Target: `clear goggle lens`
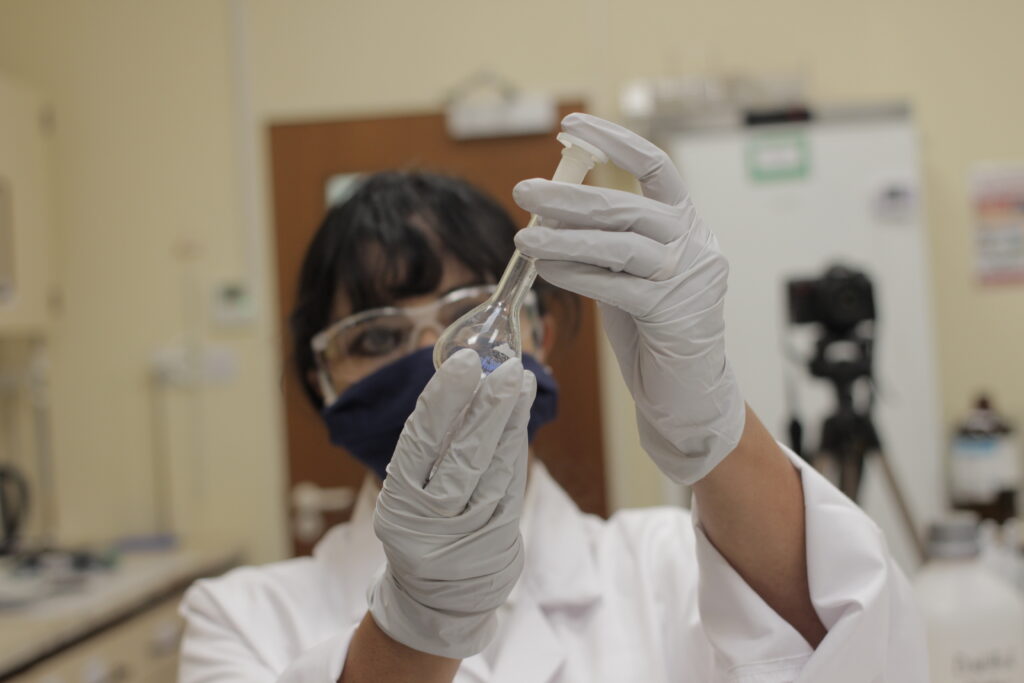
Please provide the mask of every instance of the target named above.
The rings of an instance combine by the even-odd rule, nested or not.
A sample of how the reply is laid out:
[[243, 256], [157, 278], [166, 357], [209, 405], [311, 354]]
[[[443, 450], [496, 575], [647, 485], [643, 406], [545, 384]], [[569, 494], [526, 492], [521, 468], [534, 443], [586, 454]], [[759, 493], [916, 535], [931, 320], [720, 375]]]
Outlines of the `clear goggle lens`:
[[[444, 329], [470, 310], [486, 301], [494, 292], [494, 286], [482, 286], [458, 290], [430, 304], [412, 308], [391, 307], [368, 310], [342, 320], [313, 337], [313, 349], [319, 372], [321, 388], [326, 394], [325, 401], [331, 402], [349, 385], [422, 346], [424, 335], [428, 333], [439, 335]], [[537, 317], [536, 296], [531, 292], [524, 303], [524, 314]]]

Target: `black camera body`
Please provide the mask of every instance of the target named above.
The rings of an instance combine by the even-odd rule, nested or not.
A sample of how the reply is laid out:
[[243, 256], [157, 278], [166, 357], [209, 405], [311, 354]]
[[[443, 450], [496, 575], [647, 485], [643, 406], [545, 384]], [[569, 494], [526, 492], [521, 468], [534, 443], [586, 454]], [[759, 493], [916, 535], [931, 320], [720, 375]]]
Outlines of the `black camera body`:
[[821, 278], [792, 280], [787, 283], [790, 322], [794, 324], [821, 323], [831, 337], [847, 337], [862, 321], [875, 320], [876, 312], [872, 283], [864, 273], [839, 265], [832, 265]]

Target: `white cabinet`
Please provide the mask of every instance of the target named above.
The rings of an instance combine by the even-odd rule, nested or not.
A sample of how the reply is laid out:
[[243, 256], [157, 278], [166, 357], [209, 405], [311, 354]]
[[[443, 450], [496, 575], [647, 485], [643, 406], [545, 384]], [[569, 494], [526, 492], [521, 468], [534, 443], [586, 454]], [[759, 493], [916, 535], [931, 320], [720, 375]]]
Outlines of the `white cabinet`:
[[219, 575], [239, 564], [240, 554], [231, 548], [211, 551], [181, 548], [163, 551], [124, 552], [113, 570], [102, 572], [90, 572], [78, 590], [61, 591], [14, 610], [0, 610], [0, 681], [11, 683], [174, 683], [176, 674], [177, 657], [183, 622], [176, 612], [184, 590], [199, 578]]
[[177, 609], [180, 596], [176, 596], [150, 609], [43, 662], [23, 674], [12, 679], [12, 683], [175, 683], [177, 671], [177, 657], [182, 625]]
[[45, 329], [48, 317], [48, 303], [53, 285], [52, 276], [50, 217], [47, 165], [46, 134], [43, 129], [43, 104], [38, 95], [0, 75], [0, 336], [19, 334], [38, 334]]

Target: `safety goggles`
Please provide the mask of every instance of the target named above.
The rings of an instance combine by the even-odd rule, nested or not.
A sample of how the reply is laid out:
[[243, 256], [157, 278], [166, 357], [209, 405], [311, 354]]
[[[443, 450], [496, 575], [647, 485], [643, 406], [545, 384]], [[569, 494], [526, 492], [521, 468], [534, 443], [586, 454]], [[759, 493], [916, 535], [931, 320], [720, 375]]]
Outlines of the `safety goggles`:
[[[311, 342], [317, 368], [318, 382], [326, 404], [333, 403], [344, 389], [364, 377], [420, 347], [425, 334], [430, 333], [439, 336], [444, 329], [470, 310], [488, 299], [496, 289], [496, 285], [481, 285], [457, 289], [431, 303], [413, 307], [390, 306], [366, 310], [339, 320], [315, 335]], [[539, 344], [541, 331], [540, 318], [535, 293], [530, 291], [524, 301], [523, 312], [531, 320], [535, 341]]]

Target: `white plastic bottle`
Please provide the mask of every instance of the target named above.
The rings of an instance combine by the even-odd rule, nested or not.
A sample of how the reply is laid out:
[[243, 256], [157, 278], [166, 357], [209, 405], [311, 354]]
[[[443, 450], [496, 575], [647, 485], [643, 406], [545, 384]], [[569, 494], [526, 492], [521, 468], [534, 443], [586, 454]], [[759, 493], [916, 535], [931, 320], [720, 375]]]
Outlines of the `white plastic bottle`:
[[1016, 589], [989, 569], [980, 558], [979, 533], [976, 515], [964, 512], [932, 526], [929, 537], [929, 562], [915, 578], [914, 589], [919, 605], [927, 623], [931, 683], [1024, 683], [1024, 599]]
[[995, 410], [990, 399], [983, 395], [977, 399], [974, 409], [959, 427], [950, 447], [949, 479], [951, 499], [956, 509], [975, 511], [984, 518], [993, 519], [1000, 523], [1018, 514], [1018, 492], [1022, 484], [1022, 458], [1016, 434], [1007, 421]]

